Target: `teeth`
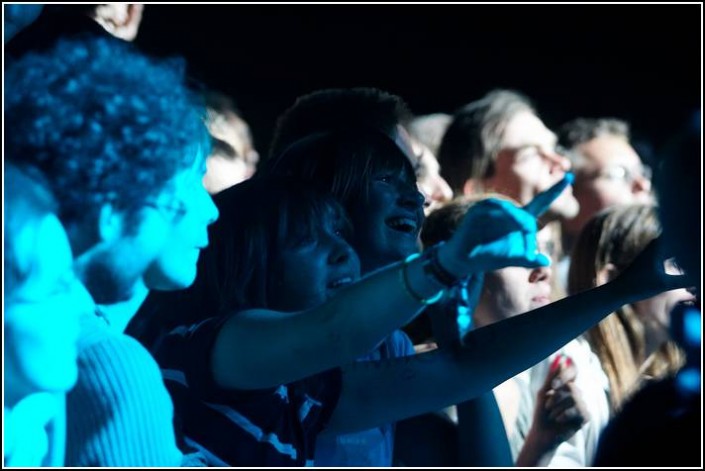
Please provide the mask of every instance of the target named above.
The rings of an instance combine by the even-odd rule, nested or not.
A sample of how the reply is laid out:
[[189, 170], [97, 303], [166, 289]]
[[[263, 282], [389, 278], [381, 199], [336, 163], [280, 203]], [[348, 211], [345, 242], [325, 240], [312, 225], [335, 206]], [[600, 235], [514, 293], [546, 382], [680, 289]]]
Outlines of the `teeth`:
[[352, 283], [352, 278], [350, 277], [345, 277], [331, 283], [331, 287], [334, 288], [338, 288], [338, 287]]
[[416, 221], [413, 219], [405, 217], [399, 217], [397, 218], [392, 218], [387, 221], [388, 226], [396, 230], [410, 233], [415, 231], [417, 227]]

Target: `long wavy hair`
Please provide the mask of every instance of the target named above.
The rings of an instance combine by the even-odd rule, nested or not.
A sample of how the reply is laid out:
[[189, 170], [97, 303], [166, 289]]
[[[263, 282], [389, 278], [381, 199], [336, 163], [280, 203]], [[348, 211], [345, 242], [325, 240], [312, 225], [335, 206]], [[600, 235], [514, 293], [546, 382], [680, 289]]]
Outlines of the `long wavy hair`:
[[[586, 333], [586, 337], [600, 361], [609, 381], [611, 406], [615, 411], [648, 379], [675, 373], [683, 365], [683, 356], [677, 346], [669, 341], [662, 343], [656, 351], [650, 354], [646, 350], [646, 334], [644, 322], [639, 319], [632, 305], [625, 305], [604, 319]], [[650, 205], [629, 205], [608, 208], [591, 219], [582, 231], [573, 250], [568, 281], [568, 290], [571, 295], [600, 285], [599, 274], [609, 263], [619, 272], [626, 268], [647, 245], [660, 234], [661, 230], [655, 208]]]

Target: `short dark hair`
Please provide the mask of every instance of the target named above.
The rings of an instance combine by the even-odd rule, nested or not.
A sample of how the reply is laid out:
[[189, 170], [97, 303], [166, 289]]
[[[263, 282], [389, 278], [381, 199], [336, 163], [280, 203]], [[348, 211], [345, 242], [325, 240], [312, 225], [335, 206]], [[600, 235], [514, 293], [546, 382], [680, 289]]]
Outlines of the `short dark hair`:
[[302, 97], [279, 118], [269, 158], [257, 175], [276, 175], [302, 179], [318, 185], [322, 190], [333, 193], [346, 208], [352, 200], [365, 193], [370, 176], [379, 168], [406, 168], [413, 176], [413, 167], [407, 156], [401, 151], [388, 135], [409, 116], [408, 109], [400, 97], [375, 89], [367, 88], [335, 89], [318, 91]]
[[567, 149], [571, 149], [581, 144], [603, 135], [610, 135], [623, 137], [628, 140], [630, 136], [630, 131], [628, 123], [622, 120], [615, 118], [577, 118], [561, 126], [558, 133], [559, 143]]
[[527, 97], [518, 92], [510, 90], [494, 90], [480, 99], [466, 105], [456, 112], [450, 125], [446, 131], [441, 142], [438, 155], [442, 176], [456, 193], [462, 193], [465, 182], [469, 179], [480, 179], [492, 176], [494, 172], [494, 163], [498, 154], [505, 127], [514, 115], [521, 111], [529, 111], [535, 114], [535, 109]]
[[47, 53], [31, 53], [9, 66], [5, 76], [5, 155], [8, 159], [29, 162], [45, 172], [60, 205], [60, 216], [63, 222], [76, 222], [95, 212], [107, 201], [130, 214], [146, 200], [163, 189], [166, 182], [181, 170], [189, 168], [209, 154], [210, 141], [203, 120], [203, 110], [195, 96], [186, 88], [183, 61], [156, 61], [136, 52], [131, 46], [111, 38], [86, 38], [61, 41]]
[[457, 198], [434, 211], [426, 217], [421, 234], [421, 239], [424, 247], [429, 247], [442, 242], [446, 241], [451, 238], [467, 212], [473, 203], [466, 199], [462, 198]]
[[410, 113], [407, 106], [400, 97], [374, 88], [354, 88], [350, 89], [328, 89], [316, 91], [298, 98], [294, 104], [279, 117], [270, 150], [270, 157], [276, 156], [293, 143], [313, 133], [324, 131], [340, 131], [363, 125], [386, 132], [390, 131], [398, 124], [408, 120]]

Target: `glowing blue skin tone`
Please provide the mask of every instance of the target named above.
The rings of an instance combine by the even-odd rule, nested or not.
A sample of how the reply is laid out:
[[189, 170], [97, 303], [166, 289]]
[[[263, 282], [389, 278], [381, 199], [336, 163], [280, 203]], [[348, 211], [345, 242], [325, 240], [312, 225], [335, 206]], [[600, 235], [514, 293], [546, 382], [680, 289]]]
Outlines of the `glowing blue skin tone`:
[[[211, 197], [203, 185], [202, 180], [205, 173], [205, 161], [200, 159], [199, 166], [178, 173], [159, 196], [154, 207], [165, 216], [167, 228], [166, 232], [162, 232], [164, 225], [156, 225], [155, 229], [162, 244], [160, 250], [146, 270], [144, 276], [145, 285], [150, 289], [182, 289], [191, 285], [196, 277], [196, 266], [200, 250], [206, 247], [208, 243], [207, 227], [218, 219], [218, 211]], [[152, 230], [151, 226], [144, 230]]]
[[[469, 234], [462, 238], [463, 245], [473, 247], [465, 260], [456, 260], [452, 254], [462, 253], [462, 249], [454, 247], [461, 242], [459, 237], [453, 237], [439, 249], [440, 263], [454, 274], [489, 272], [509, 266], [517, 266], [531, 268], [550, 265], [550, 259], [537, 251], [536, 241], [537, 223], [536, 218], [543, 214], [551, 204], [573, 180], [573, 175], [568, 173], [561, 181], [537, 196], [522, 209], [509, 201], [494, 199], [483, 200], [471, 207], [455, 234]], [[471, 270], [466, 269], [468, 264], [472, 266]]]
[[[205, 171], [205, 163], [201, 160], [192, 167], [178, 172], [164, 187], [156, 197], [146, 202], [136, 215], [137, 227], [127, 228], [125, 214], [107, 204], [101, 210], [102, 215], [98, 224], [102, 240], [76, 257], [76, 267], [80, 277], [84, 282], [95, 300], [105, 308], [110, 320], [119, 330], [123, 330], [146, 294], [146, 289], [173, 290], [187, 288], [195, 279], [197, 262], [200, 250], [208, 244], [207, 226], [217, 219], [218, 211], [201, 181]], [[91, 273], [96, 266], [102, 267], [102, 277], [95, 277]], [[126, 306], [116, 305], [127, 300]], [[136, 297], [136, 302], [130, 302]]]
[[94, 311], [93, 302], [86, 290], [74, 275], [72, 268], [72, 254], [64, 229], [54, 215], [49, 214], [39, 219], [26, 222], [13, 236], [18, 266], [27, 272], [27, 278], [19, 285], [7, 284], [5, 294], [4, 336], [3, 340], [5, 389], [4, 464], [11, 466], [63, 465], [64, 431], [63, 423], [64, 409], [63, 395], [75, 384], [77, 377], [77, 343], [80, 315]]
[[79, 333], [79, 319], [82, 314], [93, 310], [92, 300], [83, 286], [76, 278], [72, 269], [72, 255], [65, 232], [55, 215], [47, 215], [36, 224], [27, 224], [14, 236], [20, 264], [29, 270], [27, 279], [19, 286], [8, 286], [5, 293], [4, 344], [6, 385], [5, 396], [6, 403], [11, 405], [25, 395], [40, 391], [62, 392], [67, 391], [74, 385], [77, 375], [76, 359], [77, 355], [76, 341]]

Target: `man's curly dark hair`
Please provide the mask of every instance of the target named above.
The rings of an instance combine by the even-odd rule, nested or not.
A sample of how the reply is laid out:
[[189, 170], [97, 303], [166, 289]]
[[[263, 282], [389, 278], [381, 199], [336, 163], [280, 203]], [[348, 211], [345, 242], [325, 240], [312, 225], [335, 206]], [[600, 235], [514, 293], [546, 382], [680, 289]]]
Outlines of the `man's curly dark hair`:
[[60, 41], [48, 52], [29, 54], [11, 65], [6, 72], [4, 102], [5, 158], [35, 165], [46, 174], [59, 203], [62, 222], [72, 223], [98, 211], [102, 204], [109, 202], [129, 214], [133, 214], [147, 200], [160, 192], [177, 172], [191, 167], [208, 155], [210, 143], [203, 119], [203, 108], [186, 86], [183, 61], [156, 61], [137, 52], [129, 45], [109, 38], [82, 38]]

